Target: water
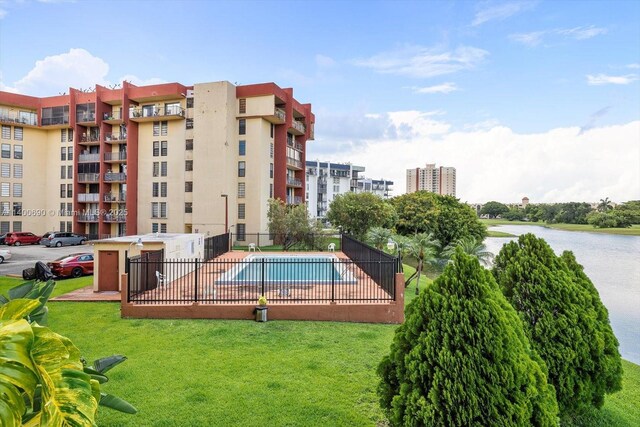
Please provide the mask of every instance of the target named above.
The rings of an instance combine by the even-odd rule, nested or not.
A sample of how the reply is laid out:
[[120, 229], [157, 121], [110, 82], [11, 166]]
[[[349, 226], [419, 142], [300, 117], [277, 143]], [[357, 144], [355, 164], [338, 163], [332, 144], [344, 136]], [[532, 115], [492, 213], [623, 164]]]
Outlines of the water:
[[[250, 262], [245, 263], [245, 267], [237, 273], [234, 280], [244, 282], [260, 282], [264, 279], [265, 282], [281, 282], [285, 281], [292, 282], [306, 282], [323, 283], [340, 282], [342, 278], [340, 274], [331, 262], [331, 257], [302, 257], [298, 256], [292, 257], [265, 257], [253, 258]], [[335, 267], [339, 267], [340, 263], [336, 260]], [[265, 259], [263, 271], [262, 259]], [[264, 270], [264, 278], [261, 277]]]
[[[599, 291], [601, 299], [607, 308], [614, 332], [620, 343], [621, 357], [640, 365], [640, 236], [627, 236], [597, 233], [564, 231], [535, 226], [504, 225], [494, 229], [517, 235], [532, 233], [543, 239], [559, 254], [565, 250], [571, 250], [575, 255], [578, 262], [584, 266], [584, 270]], [[494, 253], [498, 253], [503, 244], [511, 240], [507, 238], [487, 238], [485, 242], [488, 250]]]

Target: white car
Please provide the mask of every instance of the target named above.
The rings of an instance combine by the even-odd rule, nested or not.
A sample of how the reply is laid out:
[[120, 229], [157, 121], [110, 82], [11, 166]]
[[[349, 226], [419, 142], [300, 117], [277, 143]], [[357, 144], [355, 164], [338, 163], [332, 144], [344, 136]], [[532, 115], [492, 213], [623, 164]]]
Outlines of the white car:
[[0, 264], [1, 264], [6, 260], [11, 259], [11, 254], [10, 250], [6, 249], [0, 249]]

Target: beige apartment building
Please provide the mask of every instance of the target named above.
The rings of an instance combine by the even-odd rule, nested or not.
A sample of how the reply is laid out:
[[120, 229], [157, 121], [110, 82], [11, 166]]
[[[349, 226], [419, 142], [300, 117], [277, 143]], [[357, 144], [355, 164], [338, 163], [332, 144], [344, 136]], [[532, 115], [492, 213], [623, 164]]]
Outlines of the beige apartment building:
[[190, 86], [174, 83], [138, 87], [124, 81], [121, 88], [109, 89], [97, 85], [91, 93], [70, 89], [69, 94], [40, 98], [0, 91], [1, 158], [0, 165], [0, 233], [11, 231], [30, 231], [39, 234], [49, 231], [71, 231], [99, 238], [158, 232], [177, 233], [197, 232], [213, 235], [229, 230], [241, 238], [245, 233], [267, 232], [267, 199], [277, 197], [291, 204], [303, 203], [305, 179], [304, 165], [307, 141], [313, 139], [314, 116], [310, 104], [301, 104], [293, 98], [293, 89], [282, 89], [273, 83], [239, 86], [226, 82], [203, 83]]
[[456, 169], [453, 167], [438, 167], [434, 164], [426, 164], [425, 168], [406, 169], [406, 192], [410, 193], [418, 191], [427, 191], [443, 195], [449, 195], [456, 196]]

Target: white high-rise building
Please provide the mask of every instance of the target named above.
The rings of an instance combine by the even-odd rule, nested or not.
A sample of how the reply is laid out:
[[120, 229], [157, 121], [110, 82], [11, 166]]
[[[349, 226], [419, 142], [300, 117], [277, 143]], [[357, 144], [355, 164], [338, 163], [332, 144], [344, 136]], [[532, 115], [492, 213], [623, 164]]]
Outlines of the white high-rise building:
[[426, 164], [426, 168], [407, 169], [406, 193], [410, 193], [418, 191], [427, 191], [443, 195], [449, 195], [456, 196], [456, 169], [453, 167], [438, 167], [434, 164]]

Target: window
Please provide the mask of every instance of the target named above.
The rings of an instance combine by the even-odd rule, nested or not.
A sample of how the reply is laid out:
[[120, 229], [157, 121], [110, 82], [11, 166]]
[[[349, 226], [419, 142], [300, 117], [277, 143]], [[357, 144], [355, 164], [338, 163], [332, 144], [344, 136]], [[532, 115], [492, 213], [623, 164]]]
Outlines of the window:
[[239, 161], [238, 164], [238, 177], [245, 177], [246, 173], [246, 162], [244, 161]]
[[67, 129], [62, 129], [60, 130], [61, 134], [61, 142], [63, 143], [67, 141]]
[[3, 178], [9, 178], [10, 176], [10, 169], [11, 165], [8, 163], [3, 163], [2, 162], [0, 171], [0, 176]]
[[167, 177], [167, 162], [161, 162], [161, 176]]
[[2, 125], [2, 136], [1, 134], [2, 139], [10, 139], [11, 137], [11, 127], [6, 125]]
[[0, 223], [0, 233], [6, 233], [10, 231], [9, 226], [10, 228], [10, 222], [8, 221], [3, 221], [1, 222]]
[[[72, 214], [73, 208], [72, 203], [67, 203], [67, 207], [66, 212], [67, 212], [67, 216], [71, 216]], [[69, 227], [68, 231], [71, 231], [71, 227]]]
[[67, 196], [68, 198], [72, 198], [73, 196], [73, 184], [67, 184]]
[[3, 143], [1, 146], [1, 157], [4, 158], [11, 158], [11, 146], [12, 145]]
[[274, 136], [274, 124], [271, 123], [270, 126], [270, 137], [273, 138]]
[[165, 218], [167, 217], [167, 206], [166, 202], [161, 202], [160, 204], [159, 202], [160, 208], [160, 217]]
[[10, 214], [10, 203], [8, 202], [0, 202], [0, 215], [5, 216], [9, 216]]
[[154, 202], [151, 204], [152, 208], [152, 218], [158, 218], [159, 216], [159, 204], [158, 202]]
[[160, 148], [159, 141], [153, 141], [153, 156], [155, 157], [159, 156], [160, 150]]
[[238, 198], [244, 198], [245, 196], [246, 186], [244, 182], [240, 182], [239, 184], [238, 182]]
[[69, 142], [73, 142], [73, 131], [74, 133], [73, 129], [68, 129], [68, 140]]
[[246, 119], [240, 119], [239, 122], [239, 134], [241, 135], [245, 135], [246, 133]]
[[23, 159], [23, 146], [21, 145], [14, 145], [14, 159]]
[[271, 183], [270, 186], [270, 196], [268, 197], [273, 198], [273, 183]]
[[67, 152], [66, 147], [61, 147], [61, 153], [60, 157], [61, 161], [66, 161], [66, 154]]
[[185, 163], [185, 171], [193, 171], [193, 160], [186, 160]]
[[238, 205], [238, 219], [245, 219], [245, 204], [243, 203], [239, 204]]
[[42, 108], [42, 125], [45, 126], [50, 125], [65, 124], [69, 123], [69, 107], [67, 104], [66, 106], [52, 107]]
[[163, 156], [167, 156], [168, 154], [168, 142], [166, 141], [161, 141], [161, 151], [160, 155]]
[[273, 178], [274, 176], [274, 164], [272, 163], [270, 163], [270, 178]]
[[245, 241], [246, 225], [247, 224], [237, 224], [236, 227], [237, 234], [236, 239], [239, 241]]
[[155, 177], [159, 176], [159, 162], [153, 162], [153, 171], [152, 176]]
[[21, 164], [14, 164], [13, 167], [13, 172], [14, 178], [22, 178], [23, 176], [23, 165]]
[[22, 197], [22, 192], [23, 186], [22, 188], [22, 183], [13, 183], [13, 196], [16, 197]]
[[72, 159], [73, 161], [73, 147], [71, 146], [69, 146], [67, 150], [67, 160], [71, 161]]
[[18, 126], [14, 127], [14, 140], [17, 140], [22, 141], [23, 139], [23, 128], [21, 127], [16, 127]]
[[185, 192], [193, 192], [193, 182], [191, 181], [186, 181], [185, 184]]
[[72, 232], [72, 223], [73, 222], [69, 221], [67, 223], [66, 231], [68, 232]]
[[185, 145], [185, 150], [189, 151], [193, 150], [193, 139], [187, 139]]
[[158, 197], [159, 195], [159, 183], [155, 182], [153, 183], [152, 184], [152, 197]]
[[339, 193], [340, 191], [340, 186], [338, 185], [334, 185], [333, 188], [333, 192], [335, 193]]
[[160, 232], [163, 233], [167, 233], [167, 224], [165, 223], [161, 223], [160, 226]]
[[5, 197], [9, 197], [10, 195], [10, 183], [6, 182], [4, 182], [0, 184], [0, 196]]
[[61, 204], [60, 202], [60, 206], [59, 215], [61, 216], [65, 216], [67, 215], [65, 207], [66, 205], [63, 201]]
[[167, 182], [162, 182], [160, 185], [160, 197], [167, 197]]
[[13, 224], [13, 231], [16, 232], [22, 232], [22, 221], [14, 221]]
[[66, 179], [66, 166], [62, 165], [60, 171], [60, 178], [62, 179]]
[[246, 99], [239, 99], [239, 114], [245, 114], [246, 112]]
[[152, 233], [156, 233], [159, 232], [158, 225], [158, 223], [152, 223]]
[[274, 159], [274, 143], [270, 143], [270, 158]]
[[186, 202], [185, 205], [185, 213], [192, 213], [192, 202]]
[[60, 184], [60, 198], [66, 198], [66, 185], [64, 184]]
[[246, 155], [246, 141], [244, 140], [240, 140], [239, 143], [239, 155], [242, 156]]
[[194, 98], [187, 98], [186, 101], [186, 108], [193, 108], [194, 106]]
[[16, 216], [22, 216], [22, 202], [13, 202], [13, 215]]
[[187, 118], [186, 121], [186, 129], [193, 129], [194, 127], [194, 122], [193, 118]]
[[153, 136], [160, 136], [160, 123], [159, 121], [155, 121], [154, 123], [153, 121]]
[[68, 179], [72, 179], [73, 173], [73, 167], [72, 165], [68, 165], [67, 168], [67, 177]]
[[168, 134], [168, 121], [162, 121], [161, 124], [161, 136], [167, 136]]
[[336, 177], [333, 178], [333, 183], [335, 184], [339, 184], [340, 182], [340, 178]]

